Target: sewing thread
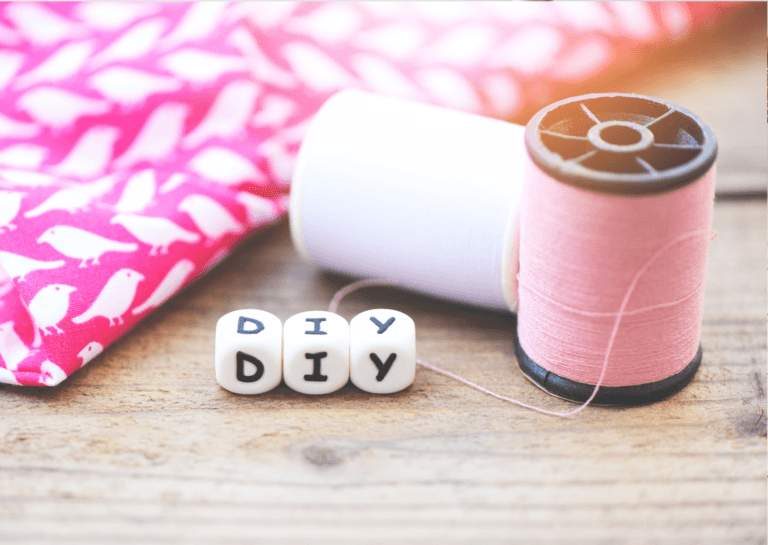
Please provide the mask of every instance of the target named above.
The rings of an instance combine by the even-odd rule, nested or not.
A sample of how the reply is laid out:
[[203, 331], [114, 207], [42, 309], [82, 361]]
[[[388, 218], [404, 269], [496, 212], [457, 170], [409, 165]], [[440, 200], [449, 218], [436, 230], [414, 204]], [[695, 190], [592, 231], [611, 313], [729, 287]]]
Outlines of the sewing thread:
[[[555, 180], [529, 161], [521, 217], [518, 335], [521, 346], [532, 360], [548, 371], [580, 383], [625, 386], [652, 383], [674, 375], [687, 366], [699, 348], [707, 250], [712, 210], [715, 167], [699, 180], [675, 191], [640, 197], [609, 195], [579, 188]], [[607, 367], [604, 361], [610, 354], [613, 363]]]

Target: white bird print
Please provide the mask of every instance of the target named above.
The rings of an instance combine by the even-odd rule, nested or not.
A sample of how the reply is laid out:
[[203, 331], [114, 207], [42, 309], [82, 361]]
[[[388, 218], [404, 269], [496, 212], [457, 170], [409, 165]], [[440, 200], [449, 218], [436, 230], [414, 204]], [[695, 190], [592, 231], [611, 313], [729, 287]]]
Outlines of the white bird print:
[[0, 137], [27, 138], [31, 138], [37, 135], [43, 129], [34, 123], [23, 123], [2, 115], [0, 115]]
[[183, 140], [182, 146], [187, 149], [197, 147], [213, 137], [230, 138], [243, 132], [253, 109], [256, 98], [260, 91], [257, 85], [247, 80], [237, 80], [229, 84], [220, 91], [205, 117]]
[[249, 222], [252, 226], [270, 221], [276, 218], [277, 215], [274, 204], [269, 200], [244, 191], [236, 194], [236, 200], [246, 208]]
[[0, 172], [0, 179], [4, 180], [15, 186], [40, 187], [50, 186], [56, 181], [56, 177], [39, 172], [11, 169], [2, 169]]
[[169, 102], [157, 107], [149, 116], [128, 149], [118, 158], [114, 162], [114, 167], [118, 169], [128, 168], [142, 161], [156, 161], [167, 160], [176, 150], [178, 143], [181, 139], [184, 132], [184, 123], [190, 108], [185, 104]]
[[2, 233], [4, 228], [8, 228], [8, 230], [14, 230], [17, 226], [11, 223], [18, 213], [20, 209], [22, 199], [26, 194], [24, 193], [13, 191], [0, 190], [0, 233]]
[[143, 104], [148, 97], [154, 94], [159, 93], [175, 91], [182, 87], [183, 83], [177, 79], [153, 74], [125, 67], [116, 66], [105, 69], [90, 77], [88, 84], [105, 97], [122, 105], [128, 109]]
[[191, 170], [211, 180], [227, 186], [235, 186], [245, 182], [250, 182], [260, 184], [267, 181], [266, 177], [252, 162], [241, 155], [224, 147], [211, 146], [204, 149], [195, 155], [188, 165]]
[[45, 360], [41, 365], [40, 370], [42, 375], [40, 378], [40, 382], [48, 386], [53, 386], [57, 385], [67, 378], [66, 373], [57, 365], [49, 360]]
[[13, 320], [0, 325], [0, 356], [5, 364], [5, 367], [9, 370], [14, 371], [18, 368], [18, 364], [28, 356], [32, 352], [24, 343], [15, 331]]
[[306, 36], [317, 42], [325, 44], [336, 44], [348, 41], [358, 29], [362, 21], [356, 10], [350, 8], [349, 4], [342, 3], [332, 3], [321, 6], [308, 14], [295, 14], [284, 24], [287, 32]]
[[283, 145], [287, 145], [292, 143], [299, 144], [302, 142], [306, 135], [312, 120], [311, 118], [287, 127], [276, 132], [276, 136], [271, 140], [276, 140]]
[[53, 284], [47, 286], [42, 289], [33, 297], [28, 306], [30, 313], [34, 319], [36, 325], [43, 335], [51, 335], [47, 328], [53, 328], [57, 334], [64, 332], [57, 324], [66, 317], [69, 306], [69, 297], [72, 292], [77, 291], [75, 287], [62, 284]]
[[178, 172], [171, 175], [163, 184], [158, 191], [162, 194], [165, 194], [170, 192], [180, 186], [187, 181], [187, 175]]
[[397, 61], [403, 61], [413, 56], [414, 52], [420, 51], [428, 38], [426, 28], [413, 23], [399, 21], [382, 25], [376, 25], [373, 29], [358, 33], [354, 40], [356, 47], [375, 52], [384, 58], [391, 59]]
[[65, 265], [65, 260], [49, 261], [41, 261], [4, 251], [0, 251], [0, 265], [7, 273], [10, 278], [14, 278], [19, 277], [19, 281], [25, 281], [25, 276], [30, 273], [38, 270], [53, 269], [61, 267]]
[[94, 198], [99, 197], [109, 192], [116, 184], [122, 173], [111, 173], [92, 182], [86, 183], [81, 183], [77, 184], [76, 189], [81, 192], [85, 193]]
[[102, 352], [104, 348], [102, 344], [98, 342], [94, 341], [89, 343], [79, 352], [77, 356], [83, 360], [80, 367], [83, 367], [85, 365]]
[[71, 258], [81, 259], [80, 268], [87, 267], [87, 260], [91, 259], [91, 265], [99, 265], [99, 257], [108, 252], [123, 252], [128, 253], [136, 251], [139, 246], [135, 243], [125, 243], [109, 239], [75, 227], [63, 225], [56, 225], [46, 230], [37, 240], [38, 244], [48, 243], [61, 254]]
[[3, 383], [15, 385], [19, 385], [20, 384], [13, 373], [9, 369], [1, 368], [0, 366], [0, 383]]
[[48, 149], [44, 147], [30, 144], [16, 144], [3, 149], [0, 153], [0, 165], [16, 168], [29, 169], [38, 169], [48, 154]]
[[118, 202], [115, 206], [116, 211], [124, 213], [138, 212], [141, 211], [149, 205], [154, 197], [156, 188], [155, 173], [154, 169], [145, 169], [135, 174], [127, 181], [120, 198]]
[[295, 75], [310, 88], [320, 92], [326, 92], [359, 85], [356, 79], [344, 68], [316, 45], [301, 41], [294, 41], [283, 46], [281, 52]]
[[[270, 2], [258, 5], [247, 2], [235, 4], [230, 8], [232, 15], [246, 16], [250, 22], [262, 29], [268, 30], [273, 29], [282, 23], [300, 7], [294, 2]], [[242, 27], [237, 30], [245, 30]]]
[[26, 40], [37, 45], [48, 46], [55, 44], [67, 37], [74, 36], [78, 29], [78, 25], [41, 4], [29, 3], [18, 3], [16, 4], [9, 4], [5, 11], [5, 16], [9, 18], [17, 29], [21, 31]]
[[158, 49], [162, 51], [167, 51], [184, 43], [209, 36], [219, 25], [221, 19], [228, 7], [226, 3], [213, 2], [192, 3], [182, 19], [172, 31], [161, 40]]
[[31, 90], [20, 97], [16, 104], [17, 108], [27, 112], [34, 120], [43, 125], [56, 129], [62, 129], [72, 124], [81, 117], [88, 115], [99, 115], [107, 112], [113, 107], [108, 102], [89, 98], [59, 89], [47, 87], [39, 87]]
[[172, 53], [160, 59], [160, 65], [178, 78], [197, 84], [201, 84], [214, 81], [224, 74], [230, 72], [248, 72], [248, 62], [244, 57], [233, 55], [224, 55], [212, 53], [202, 50], [187, 48]]
[[21, 42], [21, 38], [17, 32], [8, 26], [4, 24], [0, 24], [0, 44], [7, 46], [12, 46], [17, 45]]
[[269, 169], [272, 174], [277, 180], [288, 183], [292, 178], [295, 165], [295, 158], [288, 153], [285, 144], [280, 141], [280, 138], [272, 138], [261, 143], [257, 148], [257, 152], [262, 154], [267, 160]]
[[193, 194], [183, 198], [177, 209], [187, 213], [200, 231], [207, 237], [206, 245], [210, 246], [218, 239], [229, 233], [236, 234], [242, 233], [244, 228], [226, 208], [212, 198], [197, 194]]
[[86, 210], [95, 198], [99, 197], [108, 192], [115, 185], [117, 176], [116, 174], [110, 174], [90, 183], [84, 184], [78, 184], [68, 188], [62, 189], [51, 195], [42, 203], [33, 209], [28, 211], [24, 215], [25, 218], [37, 217], [50, 211], [57, 210], [61, 210], [69, 212], [72, 214], [80, 210]]
[[275, 128], [285, 126], [288, 120], [298, 109], [298, 105], [292, 100], [281, 95], [267, 95], [261, 102], [261, 106], [258, 112], [252, 117], [251, 124], [255, 127], [271, 127]]
[[92, 53], [94, 45], [93, 41], [83, 41], [64, 45], [33, 69], [16, 78], [15, 89], [22, 89], [43, 82], [56, 82], [64, 80], [78, 73]]
[[150, 3], [128, 2], [95, 3], [83, 3], [75, 6], [73, 12], [76, 17], [101, 30], [115, 31], [127, 26], [136, 20], [147, 15], [154, 14], [158, 9], [158, 5]]
[[57, 210], [66, 211], [73, 214], [79, 210], [85, 210], [94, 198], [89, 195], [75, 188], [67, 188], [58, 191], [49, 196], [48, 198], [36, 207], [24, 213], [24, 218], [30, 218], [37, 217], [50, 211]]
[[378, 93], [413, 100], [424, 100], [424, 94], [399, 70], [389, 62], [378, 55], [366, 54], [359, 54], [352, 58], [352, 66], [366, 86]]
[[146, 301], [132, 310], [132, 315], [137, 315], [149, 309], [158, 307], [178, 291], [182, 286], [188, 277], [195, 269], [194, 263], [186, 259], [182, 259], [173, 266]]
[[137, 290], [138, 283], [144, 279], [143, 275], [131, 269], [121, 269], [111, 276], [89, 309], [79, 316], [72, 319], [74, 324], [82, 324], [96, 317], [103, 317], [109, 320], [110, 327], [124, 324], [122, 316], [128, 309], [132, 303]]
[[9, 52], [0, 50], [0, 90], [2, 90], [13, 80], [25, 59], [24, 55], [14, 52]]
[[92, 179], [103, 174], [112, 158], [114, 145], [121, 133], [120, 129], [110, 126], [93, 126], [82, 135], [62, 162], [52, 167], [52, 171], [60, 175], [74, 177], [81, 179]]
[[[10, 279], [6, 277], [7, 278], [0, 279], [0, 299], [15, 289], [15, 285]], [[4, 275], [5, 271], [0, 267], [0, 274]]]
[[122, 225], [132, 235], [143, 243], [151, 245], [149, 255], [168, 254], [168, 248], [173, 242], [180, 241], [192, 244], [197, 243], [202, 237], [197, 233], [186, 230], [165, 217], [151, 217], [129, 214], [118, 214], [111, 219], [109, 223]]
[[[254, 80], [279, 87], [292, 89], [298, 87], [298, 82], [291, 72], [282, 68], [272, 61], [268, 55], [262, 51], [252, 33], [241, 27], [230, 33], [227, 40], [231, 45], [235, 46], [248, 61], [248, 67]], [[249, 14], [249, 20], [253, 22], [257, 10], [254, 10]], [[262, 13], [268, 4], [261, 4], [258, 9]], [[272, 3], [273, 7], [278, 3]]]
[[149, 53], [165, 30], [168, 21], [162, 17], [157, 17], [137, 24], [131, 28], [92, 58], [88, 66], [92, 69], [114, 62], [140, 58]]

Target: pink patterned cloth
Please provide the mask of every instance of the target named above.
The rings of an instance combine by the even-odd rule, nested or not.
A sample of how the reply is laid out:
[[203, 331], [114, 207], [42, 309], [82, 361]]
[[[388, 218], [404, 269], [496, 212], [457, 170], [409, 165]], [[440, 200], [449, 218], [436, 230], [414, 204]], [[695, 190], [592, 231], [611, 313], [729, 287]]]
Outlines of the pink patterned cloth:
[[545, 4], [506, 3], [201, 3], [0, 3], [0, 383], [56, 386], [170, 297], [224, 257], [244, 236], [283, 217], [294, 158], [309, 120], [325, 99], [340, 88], [355, 87], [500, 117], [512, 116], [534, 97], [558, 98], [557, 85], [587, 80], [663, 44], [682, 39], [724, 13], [723, 6], [669, 3]]

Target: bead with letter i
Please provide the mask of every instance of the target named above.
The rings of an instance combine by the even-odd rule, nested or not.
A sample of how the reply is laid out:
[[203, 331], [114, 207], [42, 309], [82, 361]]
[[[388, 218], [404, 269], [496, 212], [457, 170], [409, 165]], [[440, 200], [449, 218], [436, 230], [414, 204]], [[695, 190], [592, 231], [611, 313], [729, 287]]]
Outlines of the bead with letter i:
[[415, 325], [413, 320], [407, 315], [397, 311], [385, 309], [376, 309], [366, 311], [354, 317], [350, 323], [350, 377], [353, 384], [364, 391], [377, 394], [395, 393], [408, 387], [413, 383], [415, 376]]
[[297, 314], [286, 320], [283, 330], [284, 380], [287, 386], [298, 392], [306, 394], [325, 394], [333, 392], [345, 386], [349, 379], [349, 350], [350, 336], [349, 325], [344, 318], [334, 313], [323, 311], [310, 311]]
[[224, 388], [234, 393], [251, 395], [267, 392], [280, 384], [282, 377], [282, 347], [283, 329], [281, 321], [272, 314], [261, 310], [244, 309], [231, 312], [221, 317], [217, 322], [215, 346], [215, 368], [217, 381]]

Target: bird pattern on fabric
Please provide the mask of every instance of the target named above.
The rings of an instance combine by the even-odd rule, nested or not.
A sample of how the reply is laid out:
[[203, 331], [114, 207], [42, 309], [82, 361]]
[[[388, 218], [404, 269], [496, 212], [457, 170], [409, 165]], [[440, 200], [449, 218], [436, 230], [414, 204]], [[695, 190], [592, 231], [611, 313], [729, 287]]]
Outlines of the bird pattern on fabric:
[[0, 3], [0, 383], [55, 386], [104, 350], [146, 315], [223, 258], [244, 236], [283, 217], [296, 153], [312, 116], [330, 94], [351, 86], [496, 117], [508, 117], [533, 104], [558, 99], [562, 84], [587, 81], [622, 62], [632, 62], [654, 47], [685, 39], [731, 9], [673, 3], [597, 3], [586, 5], [502, 2], [228, 3], [11, 3]]

